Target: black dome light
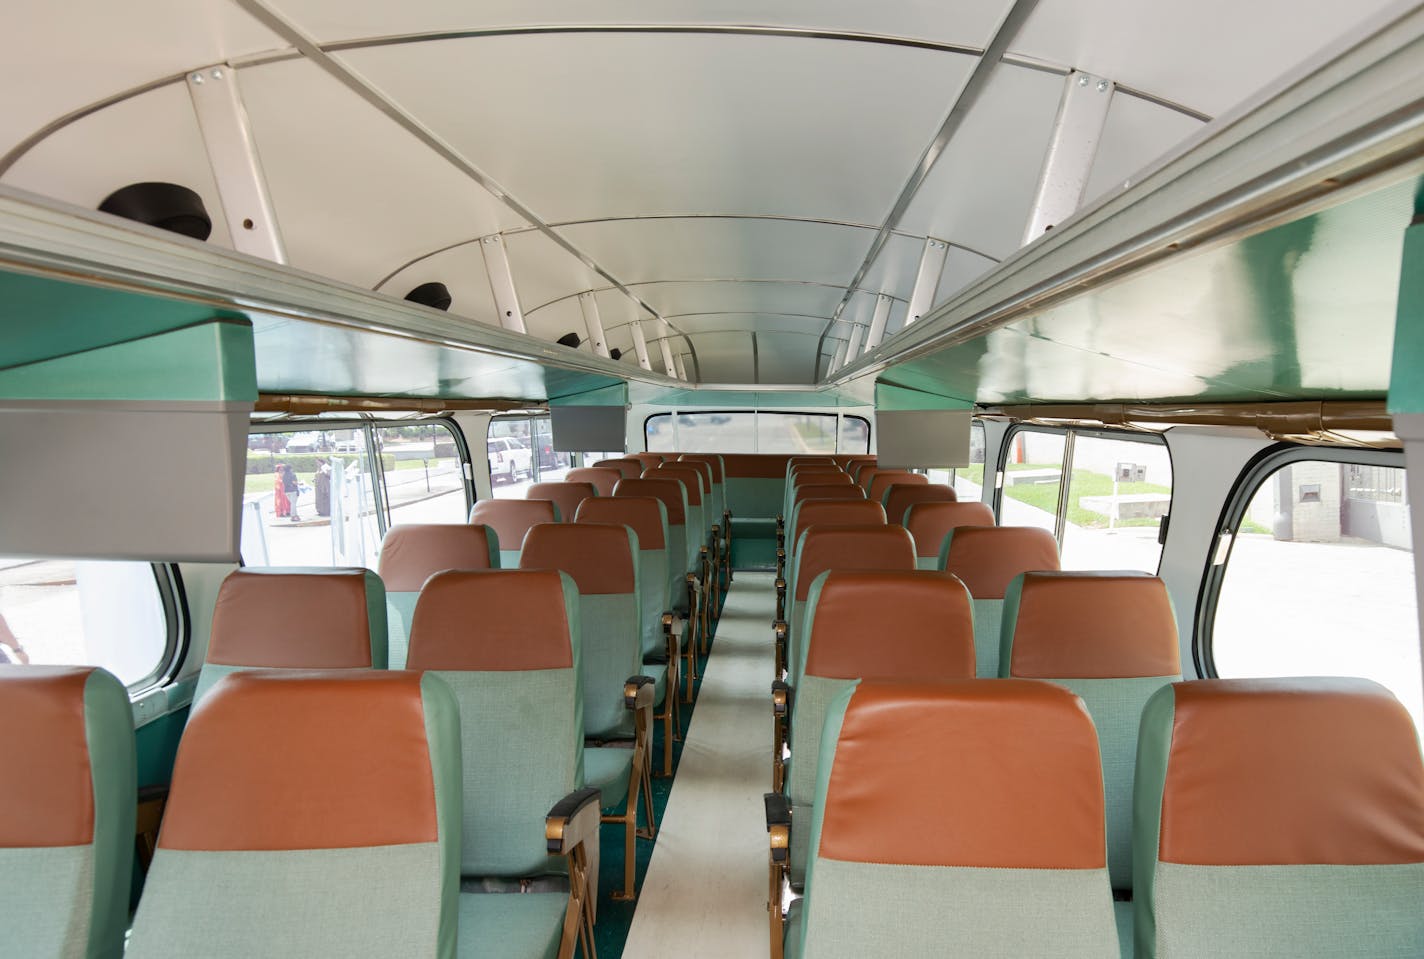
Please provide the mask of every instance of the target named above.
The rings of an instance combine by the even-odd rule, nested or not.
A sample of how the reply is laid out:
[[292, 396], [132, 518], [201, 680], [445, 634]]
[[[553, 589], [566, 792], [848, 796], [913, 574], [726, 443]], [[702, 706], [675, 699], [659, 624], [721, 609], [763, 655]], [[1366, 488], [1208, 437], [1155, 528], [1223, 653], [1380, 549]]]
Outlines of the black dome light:
[[579, 347], [582, 341], [577, 332], [571, 332], [555, 340], [557, 343], [564, 346], [576, 349]]
[[431, 281], [417, 286], [405, 295], [405, 300], [446, 312], [452, 304], [452, 297], [446, 285], [437, 281]]
[[145, 182], [128, 185], [110, 194], [98, 207], [101, 211], [203, 241], [211, 234], [212, 223], [199, 194], [181, 185], [159, 182]]
[[615, 361], [620, 360], [623, 354], [621, 350], [617, 348], [611, 348], [609, 354], [610, 358]]

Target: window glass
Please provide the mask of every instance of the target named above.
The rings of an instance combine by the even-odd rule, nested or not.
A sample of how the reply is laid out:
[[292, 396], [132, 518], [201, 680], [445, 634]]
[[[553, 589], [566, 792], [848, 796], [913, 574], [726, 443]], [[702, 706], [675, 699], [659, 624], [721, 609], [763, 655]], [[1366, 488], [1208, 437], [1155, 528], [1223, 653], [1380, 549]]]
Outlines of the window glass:
[[524, 498], [530, 485], [534, 482], [534, 459], [532, 447], [532, 421], [528, 416], [491, 419], [486, 445], [493, 495], [497, 498]]
[[[999, 510], [999, 524], [1009, 526], [1034, 526], [1055, 532], [1066, 439], [1064, 434], [1020, 429], [1011, 434], [1004, 466], [1005, 472]], [[982, 483], [983, 468], [970, 468], [967, 472], [973, 482]]]
[[646, 449], [655, 452], [692, 451], [711, 453], [865, 453], [869, 446], [869, 424], [864, 418], [851, 416], [840, 417], [835, 414], [738, 411], [678, 412], [675, 426], [671, 413], [651, 415], [645, 423]]
[[1208, 645], [1215, 674], [1224, 677], [1340, 675], [1371, 678], [1392, 690], [1424, 729], [1414, 563], [1403, 468], [1299, 459], [1273, 472], [1256, 488], [1239, 525], [1219, 587]]
[[366, 435], [361, 427], [331, 430], [252, 433], [249, 437], [241, 534], [242, 558], [246, 565], [347, 566], [372, 566], [381, 534], [375, 506], [375, 491], [368, 470]]
[[559, 481], [564, 479], [569, 469], [573, 468], [573, 454], [555, 451], [553, 445], [551, 420], [545, 416], [534, 419], [535, 452], [534, 467], [536, 476], [539, 482]]
[[170, 630], [154, 567], [149, 563], [81, 560], [26, 560], [0, 558], [0, 663], [100, 666], [115, 674], [125, 685], [132, 686], [160, 671], [168, 657]]
[[984, 428], [981, 422], [976, 421], [971, 424], [969, 467], [952, 469], [927, 469], [926, 473], [931, 483], [942, 484], [951, 486], [961, 501], [982, 501], [982, 488], [984, 465], [986, 461], [986, 444]]
[[[454, 436], [443, 424], [425, 423], [418, 425], [379, 427], [374, 430], [379, 444], [389, 525], [400, 523], [462, 523], [468, 514], [462, 466]], [[318, 508], [320, 504], [321, 480], [320, 475], [315, 479]]]
[[1159, 529], [1171, 503], [1172, 475], [1170, 457], [1166, 447], [1158, 443], [1127, 441], [1078, 433], [1074, 437], [1068, 507], [1061, 545], [1061, 563], [1063, 569], [1133, 569], [1156, 573], [1160, 560]]

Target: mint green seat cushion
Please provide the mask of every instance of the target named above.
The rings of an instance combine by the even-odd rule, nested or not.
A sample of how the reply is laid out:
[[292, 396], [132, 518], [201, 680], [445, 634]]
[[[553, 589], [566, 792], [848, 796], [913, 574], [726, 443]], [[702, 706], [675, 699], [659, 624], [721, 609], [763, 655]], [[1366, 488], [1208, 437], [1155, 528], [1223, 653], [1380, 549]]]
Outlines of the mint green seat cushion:
[[[459, 917], [460, 927], [458, 956], [462, 959], [556, 959], [569, 897], [566, 893], [462, 893], [459, 898]], [[403, 952], [399, 955], [417, 955], [413, 952]]]
[[670, 601], [671, 581], [668, 574], [667, 550], [663, 549], [641, 549], [639, 553], [639, 587], [642, 629], [642, 653], [644, 657], [661, 657], [667, 648], [662, 626], [662, 614], [672, 608]]
[[919, 570], [930, 570], [932, 571], [940, 569], [937, 558], [932, 556], [916, 556], [916, 568]]
[[973, 598], [971, 603], [974, 631], [977, 678], [996, 678], [999, 674], [1000, 648], [1000, 627], [1004, 604], [1004, 599], [985, 599]]
[[522, 548], [516, 548], [510, 549], [504, 548], [500, 548], [498, 555], [498, 568], [505, 569], [518, 569]]
[[477, 877], [526, 877], [563, 871], [563, 860], [548, 855], [545, 846], [545, 814], [555, 803], [584, 784], [582, 714], [576, 668], [517, 671], [434, 671], [452, 689], [460, 709], [463, 792], [461, 875]]
[[584, 756], [585, 782], [587, 786], [599, 788], [601, 795], [601, 805], [605, 810], [621, 808], [625, 803], [631, 775], [633, 749], [616, 746], [585, 747]]
[[419, 592], [388, 592], [386, 597], [388, 638], [388, 667], [393, 670], [401, 670], [405, 668], [408, 654], [410, 625], [413, 619], [414, 609], [419, 596]]
[[738, 519], [774, 519], [778, 515], [785, 500], [786, 482], [785, 477], [745, 477], [739, 478], [727, 477], [724, 482], [724, 493], [727, 505]]
[[1133, 904], [1129, 901], [1114, 901], [1114, 915], [1119, 941], [1120, 959], [1133, 959], [1134, 952], [1133, 931]]
[[804, 882], [814, 808], [821, 738], [829, 704], [840, 694], [855, 685], [855, 681], [805, 675], [795, 689], [789, 736], [791, 756], [787, 772], [786, 793], [793, 807], [793, 828], [791, 833], [790, 866], [791, 883], [799, 886]]
[[636, 593], [579, 596], [579, 630], [581, 638], [581, 675], [584, 698], [585, 736], [598, 739], [627, 738], [633, 736], [633, 714], [624, 705], [623, 690], [628, 677], [643, 674], [639, 603]]

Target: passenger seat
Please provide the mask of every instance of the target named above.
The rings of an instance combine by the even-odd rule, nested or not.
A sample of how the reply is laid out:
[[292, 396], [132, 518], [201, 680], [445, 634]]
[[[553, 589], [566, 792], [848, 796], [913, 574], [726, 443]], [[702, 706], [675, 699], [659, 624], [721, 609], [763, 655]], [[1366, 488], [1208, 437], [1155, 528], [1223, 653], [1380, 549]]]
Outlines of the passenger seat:
[[499, 545], [499, 568], [506, 569], [518, 568], [524, 537], [532, 526], [544, 523], [555, 523], [564, 520], [553, 500], [523, 499], [492, 499], [476, 502], [470, 512], [469, 523], [484, 525], [495, 531]]
[[974, 501], [913, 503], [905, 511], [900, 520], [910, 532], [916, 543], [917, 567], [923, 569], [940, 569], [940, 555], [944, 540], [949, 531], [960, 526], [978, 526], [991, 527], [995, 525], [993, 512], [985, 503]]
[[999, 676], [1002, 612], [1008, 587], [1019, 574], [1030, 571], [1058, 570], [1059, 562], [1056, 541], [1048, 531], [1034, 527], [959, 527], [948, 531], [941, 548], [939, 567], [959, 577], [967, 585], [974, 602], [977, 674], [981, 679]]
[[560, 522], [572, 522], [578, 506], [583, 499], [597, 495], [597, 488], [590, 482], [541, 482], [532, 484], [528, 489], [525, 498], [532, 500], [550, 500], [558, 507]]
[[391, 527], [386, 533], [378, 563], [380, 575], [386, 590], [388, 637], [388, 664], [391, 669], [405, 669], [410, 625], [422, 585], [435, 573], [448, 569], [471, 570], [499, 569], [500, 543], [492, 527], [470, 524], [403, 524]]
[[124, 959], [159, 957], [242, 959], [253, 956], [430, 957], [452, 959], [456, 956], [461, 826], [460, 716], [449, 688], [435, 676], [408, 672], [253, 671], [224, 677], [192, 714], [179, 747], [167, 813]]
[[108, 671], [92, 667], [0, 665], [0, 891], [0, 953], [17, 957], [74, 957], [78, 959], [122, 959], [127, 925], [134, 846], [137, 781], [132, 707], [125, 687]]
[[1348, 957], [1352, 959], [1400, 959], [1424, 956], [1424, 771], [1415, 726], [1407, 710], [1384, 688], [1364, 678], [1203, 680], [1173, 684], [1152, 696], [1142, 715], [1134, 796], [1134, 916], [1137, 959], [1288, 959]]

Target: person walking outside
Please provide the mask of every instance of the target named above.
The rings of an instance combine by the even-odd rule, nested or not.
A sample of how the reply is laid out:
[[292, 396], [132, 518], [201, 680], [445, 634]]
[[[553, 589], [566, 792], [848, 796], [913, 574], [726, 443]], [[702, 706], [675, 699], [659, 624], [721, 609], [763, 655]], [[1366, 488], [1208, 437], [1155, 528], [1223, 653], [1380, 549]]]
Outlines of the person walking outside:
[[291, 503], [286, 493], [286, 480], [287, 468], [285, 464], [277, 464], [274, 473], [274, 515], [278, 518], [289, 516], [291, 510]]
[[282, 481], [283, 489], [290, 504], [290, 522], [297, 522], [301, 519], [298, 510], [298, 501], [300, 497], [300, 484], [295, 469], [289, 465], [284, 465], [285, 472]]

